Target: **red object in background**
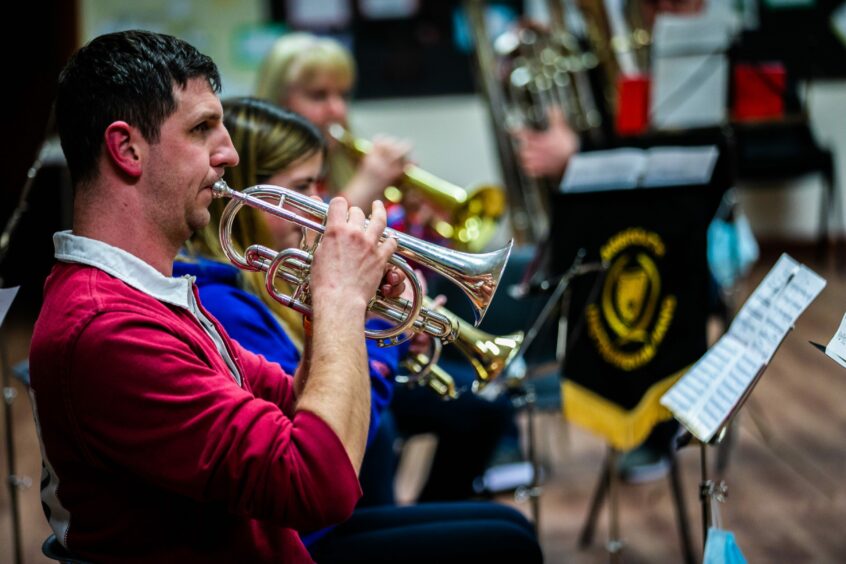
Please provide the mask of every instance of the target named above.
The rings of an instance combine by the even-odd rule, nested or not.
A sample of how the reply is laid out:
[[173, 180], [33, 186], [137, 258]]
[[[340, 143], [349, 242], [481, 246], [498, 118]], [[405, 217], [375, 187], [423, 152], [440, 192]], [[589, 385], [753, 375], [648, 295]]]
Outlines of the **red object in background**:
[[650, 78], [646, 75], [629, 75], [618, 78], [618, 100], [616, 122], [617, 133], [622, 136], [643, 134], [647, 129], [649, 124], [649, 102]]
[[738, 63], [733, 67], [732, 119], [739, 121], [745, 121], [768, 118], [780, 117], [784, 116], [784, 99], [786, 84], [786, 71], [783, 65], [777, 61], [770, 63]]

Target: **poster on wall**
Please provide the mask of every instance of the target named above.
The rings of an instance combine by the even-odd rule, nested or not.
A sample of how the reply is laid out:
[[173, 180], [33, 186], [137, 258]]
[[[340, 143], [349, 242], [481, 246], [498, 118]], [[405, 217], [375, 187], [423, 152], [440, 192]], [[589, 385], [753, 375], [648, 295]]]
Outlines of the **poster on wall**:
[[273, 41], [284, 32], [284, 26], [266, 24], [265, 0], [148, 0], [144, 2], [116, 3], [110, 0], [81, 0], [80, 5], [80, 38], [84, 43], [101, 34], [130, 29], [142, 29], [174, 35], [187, 41], [212, 58], [220, 69], [224, 96], [246, 95], [252, 92], [257, 68]]

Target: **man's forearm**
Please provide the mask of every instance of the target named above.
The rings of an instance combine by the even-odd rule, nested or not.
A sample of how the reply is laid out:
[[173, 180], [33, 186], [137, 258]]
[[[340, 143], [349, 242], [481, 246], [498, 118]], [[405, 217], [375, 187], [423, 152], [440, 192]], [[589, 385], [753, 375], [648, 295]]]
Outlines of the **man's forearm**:
[[364, 312], [362, 308], [349, 304], [339, 304], [337, 308], [327, 305], [315, 309], [310, 359], [307, 376], [299, 373], [297, 378], [305, 383], [296, 408], [307, 410], [317, 415], [331, 427], [343, 444], [356, 471], [360, 469], [366, 444], [370, 410], [369, 376], [364, 338]]

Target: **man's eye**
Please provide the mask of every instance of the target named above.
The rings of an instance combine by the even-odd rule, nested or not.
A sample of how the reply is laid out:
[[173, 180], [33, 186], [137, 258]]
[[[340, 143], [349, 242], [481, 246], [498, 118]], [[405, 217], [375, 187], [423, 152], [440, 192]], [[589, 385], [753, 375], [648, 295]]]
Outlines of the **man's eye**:
[[192, 131], [199, 132], [204, 132], [209, 130], [210, 128], [209, 124], [207, 122], [203, 122], [198, 124], [192, 129]]

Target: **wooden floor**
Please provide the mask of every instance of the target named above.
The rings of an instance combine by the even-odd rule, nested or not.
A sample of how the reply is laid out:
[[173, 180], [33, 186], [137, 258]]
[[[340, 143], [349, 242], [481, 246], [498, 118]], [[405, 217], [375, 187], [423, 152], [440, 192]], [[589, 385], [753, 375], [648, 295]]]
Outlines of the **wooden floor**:
[[[846, 308], [846, 277], [805, 257], [795, 256], [827, 279], [829, 285], [801, 318], [757, 386], [737, 422], [725, 477], [730, 496], [721, 507], [723, 527], [732, 531], [748, 562], [846, 562], [846, 487], [842, 482], [846, 460], [846, 371], [809, 345], [808, 340], [826, 343], [837, 328]], [[593, 545], [584, 550], [578, 549], [578, 538], [606, 449], [600, 439], [563, 422], [558, 413], [545, 413], [538, 417], [539, 450], [547, 476], [540, 499], [540, 537], [547, 562], [593, 563], [610, 561], [604, 546], [608, 533], [607, 512], [601, 514]], [[641, 485], [622, 485], [619, 491], [620, 527], [624, 544], [620, 561], [663, 563], [682, 562], [676, 521], [667, 480]], [[45, 562], [39, 546], [49, 532], [41, 511], [37, 488], [40, 457], [28, 400], [16, 381], [21, 396], [13, 404], [15, 460], [18, 473], [30, 476], [36, 485], [21, 492], [21, 513], [24, 563]], [[700, 454], [696, 448], [684, 448], [679, 454], [683, 490], [696, 560], [701, 561], [701, 519], [698, 491]], [[9, 494], [6, 487], [0, 488], [0, 563], [13, 562]], [[30, 330], [26, 322], [5, 329], [3, 336], [12, 363], [25, 358]], [[777, 257], [763, 257], [738, 299], [755, 286]], [[504, 496], [499, 499], [530, 514], [529, 504]], [[5, 480], [7, 459], [5, 445], [0, 455], [0, 474]], [[717, 452], [709, 450], [709, 461], [713, 461]]]

